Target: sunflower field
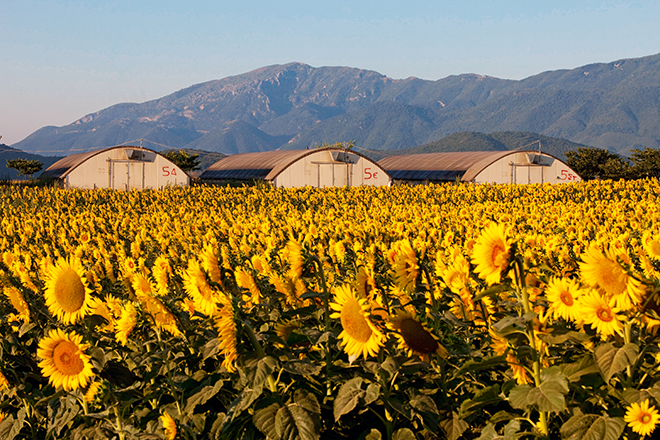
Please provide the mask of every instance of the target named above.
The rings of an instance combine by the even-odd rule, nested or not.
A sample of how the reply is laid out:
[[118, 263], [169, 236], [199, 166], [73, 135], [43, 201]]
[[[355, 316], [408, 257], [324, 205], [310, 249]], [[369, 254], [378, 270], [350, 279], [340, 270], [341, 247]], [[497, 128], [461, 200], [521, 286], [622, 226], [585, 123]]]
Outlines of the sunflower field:
[[386, 440], [562, 438], [567, 439], [631, 439], [651, 436], [660, 420], [660, 209], [660, 181], [595, 181], [556, 185], [445, 185], [311, 189], [196, 187], [136, 192], [68, 190], [6, 186], [0, 192], [0, 439], [349, 439]]

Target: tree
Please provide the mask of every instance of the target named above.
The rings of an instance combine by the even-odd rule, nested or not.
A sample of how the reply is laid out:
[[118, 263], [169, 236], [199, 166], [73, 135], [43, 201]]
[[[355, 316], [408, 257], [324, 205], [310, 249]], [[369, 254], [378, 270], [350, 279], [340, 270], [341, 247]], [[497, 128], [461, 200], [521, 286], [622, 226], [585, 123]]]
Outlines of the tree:
[[7, 168], [15, 169], [20, 175], [25, 176], [31, 175], [39, 171], [43, 168], [43, 163], [37, 160], [32, 160], [17, 158], [19, 159], [7, 159]]
[[660, 177], [660, 149], [647, 148], [643, 150], [636, 149], [632, 150], [630, 158], [632, 162], [632, 175], [636, 178], [656, 177]]
[[200, 162], [198, 159], [199, 155], [197, 154], [190, 154], [183, 150], [179, 150], [177, 151], [173, 150], [166, 153], [163, 156], [172, 162], [176, 165], [182, 170], [186, 172], [196, 170], [198, 170]]
[[632, 170], [627, 160], [621, 156], [604, 149], [588, 147], [584, 148], [578, 148], [577, 151], [567, 151], [565, 154], [567, 158], [567, 164], [580, 175], [583, 180], [603, 179], [611, 179], [616, 180], [622, 178], [630, 178]]

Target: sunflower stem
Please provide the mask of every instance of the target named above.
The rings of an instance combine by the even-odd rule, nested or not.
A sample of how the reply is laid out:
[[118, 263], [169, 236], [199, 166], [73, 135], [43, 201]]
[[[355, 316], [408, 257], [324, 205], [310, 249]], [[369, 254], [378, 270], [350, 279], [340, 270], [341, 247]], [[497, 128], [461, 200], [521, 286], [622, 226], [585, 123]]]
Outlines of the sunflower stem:
[[[243, 326], [254, 348], [260, 358], [262, 359], [266, 357], [266, 353], [264, 352], [263, 348], [256, 337], [256, 335], [253, 330], [249, 323], [243, 321]], [[276, 394], [277, 392], [277, 382], [270, 373], [267, 378], [269, 386], [270, 391]]]
[[328, 290], [323, 268], [320, 260], [315, 254], [310, 257], [315, 264], [317, 270], [315, 272], [320, 279], [324, 295], [325, 322], [325, 331], [328, 332], [330, 328], [330, 315], [329, 298], [330, 294]]
[[[541, 386], [541, 371], [540, 356], [536, 341], [537, 341], [535, 328], [530, 320], [527, 325], [528, 338], [534, 355], [533, 366], [533, 375], [536, 388]], [[529, 295], [524, 275], [523, 261], [518, 256], [515, 260], [516, 264], [514, 265], [517, 280], [516, 280], [522, 295], [522, 303], [525, 314], [532, 312], [532, 310], [530, 306]], [[542, 434], [548, 435], [548, 423], [547, 412], [543, 411], [539, 411], [540, 416], [539, 421]]]
[[125, 440], [125, 434], [123, 430], [123, 426], [120, 413], [117, 406], [114, 406], [113, 408], [115, 416], [116, 416], [116, 429], [120, 440]]
[[[629, 319], [624, 326], [624, 344], [628, 344], [631, 343], [631, 333], [633, 321]], [[631, 385], [633, 373], [631, 364], [626, 367], [627, 379], [628, 385]]]

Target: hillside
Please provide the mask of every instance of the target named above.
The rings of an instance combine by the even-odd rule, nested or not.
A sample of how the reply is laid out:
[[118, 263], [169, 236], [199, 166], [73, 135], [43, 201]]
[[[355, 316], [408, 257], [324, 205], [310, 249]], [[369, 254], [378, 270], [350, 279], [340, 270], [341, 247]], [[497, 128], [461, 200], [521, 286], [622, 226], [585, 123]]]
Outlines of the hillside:
[[[12, 180], [20, 178], [18, 171], [6, 167], [8, 160], [17, 159], [37, 160], [43, 163], [43, 171], [62, 157], [56, 156], [48, 156], [46, 157], [34, 154], [27, 153], [23, 151], [15, 149], [4, 144], [0, 144], [0, 180]], [[35, 174], [40, 174], [40, 172]]]
[[430, 153], [439, 152], [484, 151], [502, 151], [518, 149], [524, 149], [537, 150], [539, 147], [538, 140], [541, 144], [541, 150], [562, 160], [566, 160], [564, 152], [587, 146], [585, 145], [533, 133], [521, 132], [497, 132], [488, 134], [475, 132], [459, 132], [451, 135], [434, 142], [407, 149], [393, 150], [357, 150], [376, 161], [385, 157], [393, 155]]
[[225, 153], [272, 150], [278, 148], [303, 148], [310, 145], [355, 140], [361, 147], [372, 150], [404, 149], [434, 142], [454, 133], [469, 132], [491, 133], [510, 131], [537, 133], [626, 154], [633, 148], [660, 147], [660, 59], [659, 55], [589, 65], [574, 69], [544, 72], [519, 81], [506, 80], [474, 74], [456, 75], [434, 81], [411, 78], [396, 80], [372, 71], [346, 67], [313, 67], [300, 63], [269, 66], [244, 74], [195, 85], [158, 99], [142, 103], [122, 103], [83, 117], [68, 126], [41, 128], [13, 147], [41, 154], [61, 154], [119, 144], [143, 138], [176, 148], [196, 148]]

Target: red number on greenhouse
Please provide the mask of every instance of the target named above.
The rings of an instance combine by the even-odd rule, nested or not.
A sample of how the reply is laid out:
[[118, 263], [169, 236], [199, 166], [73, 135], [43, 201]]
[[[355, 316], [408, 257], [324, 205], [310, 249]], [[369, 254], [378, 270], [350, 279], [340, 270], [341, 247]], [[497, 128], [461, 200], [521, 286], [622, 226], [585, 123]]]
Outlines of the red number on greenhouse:
[[570, 181], [577, 180], [577, 176], [575, 174], [571, 173], [566, 170], [561, 170], [561, 178], [560, 176], [559, 180], [566, 180]]
[[163, 166], [165, 167], [162, 167], [163, 174], [161, 175], [165, 176], [169, 176], [171, 175], [175, 176], [177, 175], [176, 170], [176, 168], [172, 167], [171, 171], [168, 166]]
[[370, 172], [371, 167], [368, 167], [364, 169], [364, 171], [365, 175], [364, 180], [368, 180], [373, 178], [376, 179], [378, 174], [378, 172]]

